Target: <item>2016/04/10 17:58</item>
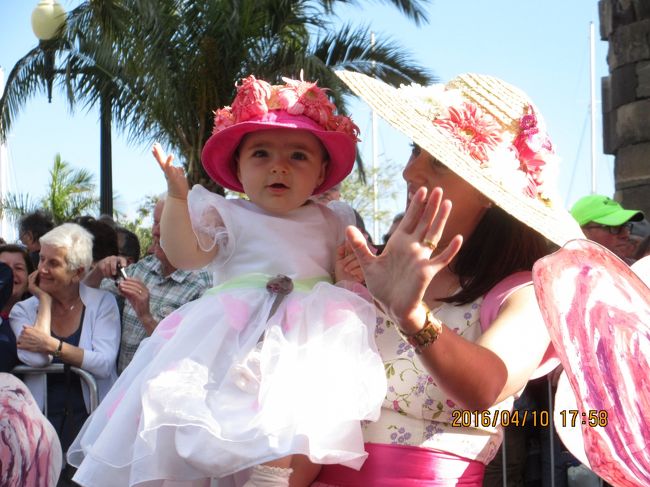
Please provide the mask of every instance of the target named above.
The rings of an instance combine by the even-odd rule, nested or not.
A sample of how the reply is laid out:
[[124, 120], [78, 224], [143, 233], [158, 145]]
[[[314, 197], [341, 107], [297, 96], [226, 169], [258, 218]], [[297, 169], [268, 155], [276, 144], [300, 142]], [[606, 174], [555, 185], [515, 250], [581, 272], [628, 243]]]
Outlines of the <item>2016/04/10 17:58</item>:
[[[523, 427], [527, 425], [545, 427], [549, 426], [550, 416], [549, 411], [527, 410], [483, 410], [479, 411], [461, 410], [452, 410], [451, 427], [464, 427], [485, 428], [490, 427], [495, 428], [499, 425]], [[561, 423], [563, 427], [573, 427], [582, 424], [592, 427], [600, 426], [605, 427], [608, 421], [608, 415], [606, 410], [590, 410], [586, 412], [581, 412], [577, 410], [560, 410]]]

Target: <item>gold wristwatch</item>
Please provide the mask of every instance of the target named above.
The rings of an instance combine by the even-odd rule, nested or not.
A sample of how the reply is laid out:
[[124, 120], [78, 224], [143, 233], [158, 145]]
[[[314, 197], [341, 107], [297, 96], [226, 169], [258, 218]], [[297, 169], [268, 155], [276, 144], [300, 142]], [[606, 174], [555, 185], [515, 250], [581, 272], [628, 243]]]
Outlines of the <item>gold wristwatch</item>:
[[442, 323], [440, 322], [434, 317], [432, 312], [424, 302], [421, 302], [426, 311], [424, 327], [417, 332], [409, 335], [405, 333], [397, 327], [398, 330], [402, 336], [414, 349], [417, 354], [421, 354], [423, 349], [427, 347], [436, 341], [442, 332]]

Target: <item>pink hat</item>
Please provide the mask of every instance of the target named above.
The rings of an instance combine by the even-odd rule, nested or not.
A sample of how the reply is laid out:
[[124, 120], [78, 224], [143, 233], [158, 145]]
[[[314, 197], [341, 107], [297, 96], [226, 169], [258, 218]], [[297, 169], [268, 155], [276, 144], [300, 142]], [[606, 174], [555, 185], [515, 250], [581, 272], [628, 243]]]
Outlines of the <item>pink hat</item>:
[[359, 130], [349, 117], [334, 114], [335, 105], [329, 101], [324, 89], [317, 87], [315, 83], [283, 78], [285, 85], [272, 85], [251, 75], [243, 80], [237, 88], [237, 93], [231, 107], [225, 107], [216, 111], [213, 132], [202, 151], [202, 164], [209, 176], [225, 188], [240, 192], [244, 191], [238, 178], [234, 155], [244, 136], [250, 132], [283, 128], [307, 130], [319, 139], [329, 154], [329, 161], [325, 178], [322, 184], [314, 190], [314, 194], [322, 193], [343, 180], [351, 172], [356, 156], [356, 144]]

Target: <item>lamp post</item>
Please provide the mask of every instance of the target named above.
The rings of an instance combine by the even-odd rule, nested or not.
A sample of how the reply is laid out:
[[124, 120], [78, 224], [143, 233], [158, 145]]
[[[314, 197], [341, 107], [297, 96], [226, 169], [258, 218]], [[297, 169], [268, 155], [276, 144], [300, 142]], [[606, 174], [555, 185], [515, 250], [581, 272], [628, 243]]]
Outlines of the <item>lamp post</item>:
[[[55, 0], [40, 0], [32, 13], [31, 20], [33, 32], [39, 40], [39, 44], [45, 55], [44, 73], [47, 85], [48, 103], [52, 98], [52, 86], [55, 72], [54, 68], [55, 58], [55, 41], [60, 34], [66, 22], [66, 13], [63, 7]], [[111, 94], [104, 89], [100, 96], [100, 213], [112, 216], [113, 212], [112, 185], [112, 172], [111, 111]]]

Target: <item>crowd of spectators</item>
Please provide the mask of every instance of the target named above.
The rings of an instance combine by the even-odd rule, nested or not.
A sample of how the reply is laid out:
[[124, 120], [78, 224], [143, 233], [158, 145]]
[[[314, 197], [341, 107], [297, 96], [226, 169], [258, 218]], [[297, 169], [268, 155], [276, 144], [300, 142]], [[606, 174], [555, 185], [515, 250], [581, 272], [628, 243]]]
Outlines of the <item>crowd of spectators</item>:
[[[72, 486], [72, 473], [62, 460], [68, 447], [92, 409], [91, 391], [88, 384], [76, 370], [89, 373], [96, 385], [100, 401], [134, 354], [141, 340], [150, 334], [158, 323], [176, 308], [198, 297], [211, 286], [211, 275], [205, 271], [183, 271], [172, 267], [160, 245], [159, 219], [165, 199], [161, 199], [155, 209], [152, 231], [153, 243], [149, 249], [142, 249], [138, 236], [105, 215], [96, 218], [87, 215], [57, 226], [46, 212], [40, 210], [24, 215], [18, 222], [19, 244], [0, 242], [0, 372], [8, 376], [14, 371], [13, 378], [8, 380], [16, 397], [1, 406], [3, 415], [19, 410], [38, 420], [42, 431], [47, 432], [53, 453], [46, 457], [59, 466], [52, 471], [40, 470], [47, 478], [38, 479], [42, 485]], [[6, 436], [16, 442], [6, 446], [25, 452], [24, 458], [42, 461], [37, 452], [28, 453], [35, 439], [28, 435], [11, 437], [17, 424], [25, 419], [24, 415], [14, 421], [1, 425], [13, 431]], [[14, 476], [19, 483], [29, 469], [27, 464], [25, 469], [3, 472]]]

